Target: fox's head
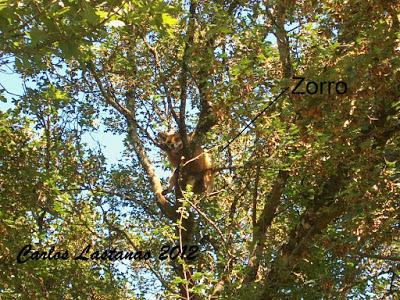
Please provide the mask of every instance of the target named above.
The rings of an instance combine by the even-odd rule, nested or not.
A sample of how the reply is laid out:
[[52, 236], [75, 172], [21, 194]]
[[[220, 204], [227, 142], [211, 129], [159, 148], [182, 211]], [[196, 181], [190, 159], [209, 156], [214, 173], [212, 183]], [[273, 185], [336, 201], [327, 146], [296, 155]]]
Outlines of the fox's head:
[[160, 132], [158, 135], [158, 140], [159, 144], [163, 146], [165, 149], [165, 151], [169, 151], [174, 153], [176, 154], [180, 152], [183, 148], [183, 143], [180, 137], [179, 133], [170, 133]]

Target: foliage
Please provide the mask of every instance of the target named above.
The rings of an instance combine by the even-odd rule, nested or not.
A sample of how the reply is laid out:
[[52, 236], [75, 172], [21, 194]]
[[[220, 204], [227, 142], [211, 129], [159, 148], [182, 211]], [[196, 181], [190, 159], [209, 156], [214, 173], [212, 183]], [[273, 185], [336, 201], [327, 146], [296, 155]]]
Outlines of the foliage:
[[[4, 298], [119, 299], [146, 299], [152, 294], [163, 299], [236, 299], [296, 299], [394, 297], [399, 294], [400, 136], [400, 6], [394, 1], [211, 1], [73, 1], [1, 0], [0, 5], [0, 67], [11, 67], [23, 79], [25, 89], [22, 96], [13, 96], [13, 108], [0, 114], [0, 293]], [[188, 132], [195, 132], [194, 142], [208, 149], [215, 161], [216, 193], [208, 197], [184, 191], [162, 196], [160, 176], [168, 166], [157, 145], [157, 132], [178, 130], [185, 142]], [[26, 243], [45, 250], [54, 245], [73, 254], [89, 245], [99, 250], [116, 248], [133, 251], [150, 251], [153, 257], [149, 261], [71, 260], [62, 261], [40, 260], [17, 264], [16, 255]], [[109, 165], [99, 149], [85, 141], [85, 137], [97, 131], [99, 119], [103, 128], [126, 139], [120, 163]], [[343, 81], [349, 86], [346, 93], [291, 94], [296, 83], [293, 74], [314, 82]], [[161, 247], [165, 245], [198, 245], [201, 249], [196, 259], [158, 260]], [[286, 86], [290, 89], [238, 137], [239, 132]], [[7, 90], [2, 89], [2, 102], [11, 97]], [[192, 145], [186, 145], [185, 152], [190, 155]]]

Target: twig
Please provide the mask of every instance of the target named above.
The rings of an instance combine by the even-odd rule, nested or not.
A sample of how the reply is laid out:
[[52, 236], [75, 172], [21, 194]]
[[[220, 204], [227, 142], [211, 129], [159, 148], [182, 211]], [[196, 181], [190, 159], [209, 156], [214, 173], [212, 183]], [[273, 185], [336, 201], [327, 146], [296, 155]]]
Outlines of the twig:
[[248, 123], [246, 125], [237, 135], [228, 142], [220, 152], [222, 152], [227, 148], [228, 148], [230, 144], [238, 138], [248, 127], [256, 121], [258, 117], [259, 117], [270, 107], [290, 88], [287, 87], [283, 89], [282, 90], [262, 111], [261, 111]]

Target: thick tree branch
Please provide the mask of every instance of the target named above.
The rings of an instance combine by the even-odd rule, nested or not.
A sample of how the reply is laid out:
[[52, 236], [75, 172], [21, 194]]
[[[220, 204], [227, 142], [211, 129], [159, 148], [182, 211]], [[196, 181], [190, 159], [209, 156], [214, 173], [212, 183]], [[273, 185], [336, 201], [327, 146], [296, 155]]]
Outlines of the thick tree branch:
[[[190, 5], [189, 12], [189, 20], [184, 51], [181, 65], [180, 84], [181, 91], [180, 94], [180, 103], [179, 124], [178, 122], [179, 131], [184, 147], [185, 152], [191, 152], [191, 149], [188, 148], [188, 140], [186, 126], [186, 106], [187, 98], [188, 82], [189, 66], [189, 62], [191, 55], [194, 40], [195, 24], [195, 16], [197, 5], [197, 0], [192, 0]], [[185, 157], [188, 157], [190, 153], [185, 153]]]
[[[349, 203], [344, 203], [343, 199], [336, 197], [339, 193], [349, 182], [351, 168], [342, 162], [331, 172], [331, 176], [324, 184], [321, 192], [314, 200], [302, 215], [300, 221], [296, 227], [290, 232], [288, 242], [282, 247], [279, 255], [272, 265], [270, 270], [265, 277], [263, 292], [259, 299], [265, 300], [272, 299], [277, 291], [280, 289], [280, 282], [287, 279], [290, 273], [307, 253], [307, 249], [315, 237], [317, 235], [324, 231], [331, 222], [345, 213], [348, 208]], [[397, 131], [393, 131], [387, 128], [385, 122], [381, 122], [378, 127], [370, 128], [367, 132], [353, 139], [354, 153], [360, 153], [360, 146], [364, 141], [369, 139], [374, 136], [379, 132], [386, 132], [385, 138], [378, 140], [376, 146], [379, 148], [383, 147], [386, 143]], [[371, 163], [371, 173], [377, 162]], [[387, 120], [388, 115], [382, 115], [383, 120]]]
[[180, 120], [173, 107], [171, 93], [170, 95], [169, 89], [166, 83], [168, 81], [167, 80], [162, 71], [160, 60], [158, 52], [156, 48], [150, 45], [150, 44], [144, 36], [142, 36], [142, 38], [144, 42], [153, 56], [156, 66], [158, 69], [159, 75], [162, 83], [161, 83], [164, 90], [166, 94], [168, 108], [172, 115], [177, 125], [178, 124], [180, 123]]
[[138, 128], [137, 122], [132, 112], [127, 109], [126, 107], [119, 103], [108, 89], [104, 87], [92, 63], [88, 63], [89, 70], [90, 70], [106, 103], [114, 108], [125, 117], [128, 124], [128, 132], [136, 153], [141, 164], [147, 175], [150, 179], [153, 192], [155, 193], [158, 205], [165, 215], [172, 220], [176, 220], [176, 212], [169, 204], [166, 199], [162, 194], [162, 186], [153, 166], [146, 154], [143, 144], [139, 137], [137, 132]]
[[335, 218], [345, 209], [342, 204], [338, 205], [334, 200], [336, 195], [340, 190], [346, 179], [348, 171], [343, 165], [340, 165], [334, 174], [325, 184], [322, 193], [316, 199], [312, 206], [303, 213], [301, 220], [297, 227], [293, 229], [289, 235], [289, 241], [281, 248], [281, 252], [278, 259], [276, 259], [270, 271], [265, 278], [264, 283], [264, 288], [263, 293], [259, 299], [273, 299], [274, 292], [278, 290], [282, 278], [287, 277], [289, 273], [300, 260], [303, 256], [308, 243], [314, 236], [320, 232]]
[[259, 163], [256, 168], [256, 172], [254, 186], [252, 202], [252, 219], [253, 231], [257, 226], [257, 209], [258, 193], [258, 189], [260, 176], [261, 166]]
[[274, 218], [283, 192], [289, 175], [288, 171], [279, 171], [277, 178], [264, 206], [262, 213], [254, 229], [254, 241], [250, 257], [247, 274], [244, 280], [245, 284], [251, 282], [255, 280], [259, 267], [261, 259], [263, 255], [266, 238], [266, 232], [268, 228], [271, 224]]
[[87, 62], [87, 66], [91, 73], [106, 103], [111, 106], [127, 119], [133, 119], [134, 121], [134, 117], [130, 111], [124, 106], [117, 101], [114, 96], [108, 88], [104, 86], [92, 62]]
[[280, 60], [282, 65], [283, 75], [284, 78], [291, 78], [293, 73], [293, 69], [291, 61], [290, 49], [289, 40], [287, 34], [287, 32], [284, 27], [286, 20], [286, 13], [287, 7], [281, 0], [276, 6], [276, 12], [273, 16], [268, 6], [266, 6], [266, 14], [272, 22], [274, 26], [274, 32], [273, 32], [277, 39], [278, 48]]

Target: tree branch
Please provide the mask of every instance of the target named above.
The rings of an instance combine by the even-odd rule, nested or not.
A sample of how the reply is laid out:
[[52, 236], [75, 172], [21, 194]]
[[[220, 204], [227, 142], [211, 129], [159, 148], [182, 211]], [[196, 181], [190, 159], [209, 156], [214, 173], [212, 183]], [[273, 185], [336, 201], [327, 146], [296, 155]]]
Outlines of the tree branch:
[[173, 107], [172, 100], [168, 87], [166, 84], [167, 80], [162, 72], [160, 60], [159, 55], [156, 48], [150, 45], [146, 38], [142, 36], [142, 38], [144, 42], [153, 56], [156, 65], [159, 71], [159, 75], [162, 82], [162, 85], [166, 94], [167, 101], [168, 107], [177, 125], [181, 122]]
[[158, 205], [165, 215], [172, 220], [176, 220], [176, 213], [172, 206], [170, 206], [166, 199], [162, 194], [162, 186], [153, 166], [146, 154], [143, 144], [139, 137], [137, 132], [138, 128], [137, 122], [132, 112], [128, 110], [125, 106], [116, 101], [115, 97], [103, 85], [95, 69], [94, 65], [90, 62], [88, 63], [88, 67], [95, 80], [106, 103], [110, 105], [125, 117], [128, 124], [128, 133], [136, 153], [141, 164], [147, 175], [150, 179], [153, 192], [155, 193]]
[[288, 178], [289, 176], [289, 172], [280, 170], [278, 175], [276, 179], [273, 187], [269, 195], [265, 204], [261, 215], [255, 226], [253, 235], [254, 237], [248, 268], [247, 274], [244, 280], [244, 283], [248, 283], [254, 281], [256, 277], [259, 268], [260, 262], [262, 257], [266, 239], [266, 232], [268, 228], [271, 224], [274, 218]]
[[189, 67], [189, 60], [191, 56], [191, 49], [193, 45], [195, 26], [195, 16], [197, 5], [197, 0], [192, 0], [190, 5], [189, 12], [189, 22], [184, 51], [182, 61], [181, 67], [180, 84], [181, 91], [180, 96], [180, 106], [179, 121], [178, 125], [181, 138], [184, 147], [185, 157], [189, 157], [189, 153], [190, 155], [193, 150], [188, 148], [188, 139], [186, 127], [186, 108], [187, 94], [187, 90]]
[[286, 12], [287, 8], [285, 4], [280, 1], [276, 6], [276, 13], [273, 15], [270, 11], [269, 7], [267, 5], [265, 10], [267, 15], [271, 20], [274, 26], [274, 32], [273, 32], [277, 39], [278, 48], [280, 60], [281, 61], [284, 78], [291, 78], [293, 73], [293, 69], [291, 61], [290, 48], [288, 36], [286, 31], [284, 27], [286, 20]]

